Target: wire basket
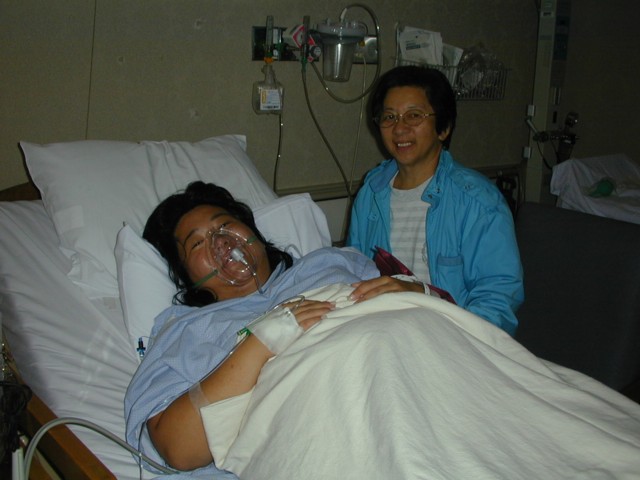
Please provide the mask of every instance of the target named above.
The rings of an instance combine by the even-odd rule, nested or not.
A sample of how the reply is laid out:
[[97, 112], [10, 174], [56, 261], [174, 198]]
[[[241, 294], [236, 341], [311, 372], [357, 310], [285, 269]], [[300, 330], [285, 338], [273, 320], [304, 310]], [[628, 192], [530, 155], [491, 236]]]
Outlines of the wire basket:
[[480, 70], [473, 68], [463, 69], [455, 66], [439, 65], [435, 65], [405, 60], [400, 60], [397, 65], [416, 65], [436, 69], [442, 72], [447, 77], [455, 92], [458, 100], [502, 100], [504, 97], [508, 73], [508, 69], [501, 67], [493, 67]]

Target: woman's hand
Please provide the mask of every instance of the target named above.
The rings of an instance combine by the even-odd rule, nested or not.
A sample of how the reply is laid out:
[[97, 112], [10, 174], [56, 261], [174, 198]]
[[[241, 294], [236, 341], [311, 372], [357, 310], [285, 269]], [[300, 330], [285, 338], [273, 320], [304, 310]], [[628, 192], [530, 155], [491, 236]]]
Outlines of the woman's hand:
[[376, 297], [384, 293], [397, 292], [408, 292], [425, 293], [424, 286], [422, 283], [401, 280], [387, 276], [380, 277], [352, 284], [355, 289], [349, 297], [357, 303]]
[[305, 300], [300, 303], [296, 301], [284, 304], [283, 306], [291, 309], [292, 312], [296, 318], [297, 322], [304, 331], [306, 331], [321, 320], [325, 314], [335, 309], [335, 303], [326, 301]]

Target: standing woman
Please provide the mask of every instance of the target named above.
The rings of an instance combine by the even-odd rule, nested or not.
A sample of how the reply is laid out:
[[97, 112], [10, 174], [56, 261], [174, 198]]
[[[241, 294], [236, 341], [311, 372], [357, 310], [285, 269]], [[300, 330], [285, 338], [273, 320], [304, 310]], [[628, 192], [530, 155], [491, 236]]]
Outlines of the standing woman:
[[454, 161], [448, 150], [456, 120], [456, 104], [455, 95], [446, 77], [438, 70], [414, 66], [401, 66], [391, 70], [382, 76], [370, 100], [373, 119], [378, 127], [383, 144], [391, 157], [369, 172], [352, 208], [347, 245], [354, 247], [373, 259], [378, 247], [390, 252], [412, 271], [415, 276], [397, 278], [385, 276], [359, 283], [352, 296], [362, 300], [390, 291], [421, 291], [434, 296], [439, 288], [449, 293], [458, 305], [478, 315], [513, 335], [518, 327], [515, 312], [524, 299], [522, 272], [512, 215], [501, 193], [485, 176]]

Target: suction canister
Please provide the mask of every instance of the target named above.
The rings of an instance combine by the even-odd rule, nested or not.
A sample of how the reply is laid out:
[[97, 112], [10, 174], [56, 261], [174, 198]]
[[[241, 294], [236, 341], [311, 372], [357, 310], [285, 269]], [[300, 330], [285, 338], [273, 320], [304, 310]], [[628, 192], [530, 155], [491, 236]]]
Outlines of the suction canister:
[[366, 26], [360, 23], [351, 21], [332, 22], [328, 18], [324, 23], [318, 24], [316, 29], [320, 36], [322, 44], [323, 68], [323, 78], [328, 81], [341, 82], [345, 82], [349, 80], [354, 55], [358, 43], [364, 40], [366, 33]]

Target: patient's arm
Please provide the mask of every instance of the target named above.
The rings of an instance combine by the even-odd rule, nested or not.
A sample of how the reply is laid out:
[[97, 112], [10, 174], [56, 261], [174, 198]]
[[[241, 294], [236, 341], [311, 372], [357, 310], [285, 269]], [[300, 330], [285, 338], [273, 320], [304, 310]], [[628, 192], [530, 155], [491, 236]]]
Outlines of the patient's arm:
[[[209, 464], [212, 460], [205, 436], [199, 412], [192, 403], [188, 391], [173, 402], [167, 409], [148, 420], [147, 425], [150, 436], [157, 450], [170, 465], [181, 470], [189, 470]], [[207, 400], [212, 403], [247, 392], [253, 387], [262, 368], [272, 354], [256, 337], [250, 335], [216, 371], [201, 382], [202, 391]]]
[[[207, 442], [198, 406], [194, 406], [188, 392], [178, 398], [166, 409], [148, 420], [147, 425], [150, 436], [157, 450], [169, 465], [180, 470], [190, 470], [207, 465], [213, 461]], [[249, 335], [218, 368], [199, 383], [202, 393], [208, 403], [213, 403], [246, 393], [254, 387], [263, 365], [274, 355], [255, 335]], [[306, 300], [299, 305], [295, 312], [297, 322], [305, 331], [321, 320], [322, 316], [333, 308], [332, 303]]]

